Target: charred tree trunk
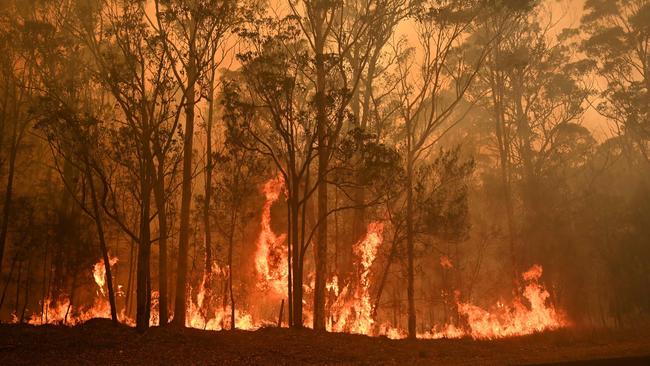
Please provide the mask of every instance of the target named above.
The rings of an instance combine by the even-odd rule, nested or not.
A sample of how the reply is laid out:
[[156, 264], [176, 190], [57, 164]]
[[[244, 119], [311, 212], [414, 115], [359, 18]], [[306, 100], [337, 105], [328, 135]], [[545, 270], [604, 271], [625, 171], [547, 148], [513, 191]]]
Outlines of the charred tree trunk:
[[[179, 235], [179, 241], [177, 265], [177, 276], [174, 318], [172, 323], [178, 327], [184, 327], [186, 316], [187, 278], [188, 247], [190, 232], [190, 208], [192, 196], [192, 156], [194, 127], [195, 87], [197, 75], [197, 68], [195, 62], [196, 51], [194, 41], [190, 41], [190, 45], [188, 66], [186, 70], [188, 83], [185, 93], [186, 97], [185, 116], [185, 126], [183, 148], [183, 169]], [[190, 33], [195, 34], [195, 25], [191, 21], [190, 28]]]
[[295, 328], [303, 328], [302, 309], [302, 268], [301, 264], [302, 260], [302, 244], [299, 240], [299, 198], [298, 191], [299, 183], [297, 177], [292, 177], [293, 182], [292, 186], [290, 208], [291, 221], [292, 257], [292, 291], [293, 303], [292, 307], [293, 313], [293, 321], [292, 326]]
[[[499, 154], [499, 169], [501, 178], [506, 214], [506, 222], [508, 230], [508, 237], [511, 272], [511, 277], [513, 285], [513, 292], [517, 294], [518, 284], [518, 271], [516, 243], [516, 233], [514, 219], [514, 212], [512, 195], [510, 183], [508, 144], [508, 136], [506, 135], [504, 109], [503, 102], [503, 82], [502, 75], [498, 74], [498, 71], [494, 71], [491, 80], [492, 95], [494, 107], [495, 129]], [[498, 48], [494, 50], [496, 60], [499, 56]]]
[[156, 203], [156, 208], [158, 212], [159, 244], [159, 303], [159, 325], [163, 326], [167, 324], [169, 318], [168, 307], [168, 270], [167, 265], [168, 261], [167, 246], [167, 237], [168, 229], [164, 182], [164, 161], [160, 155], [158, 160], [159, 164], [158, 176], [154, 188], [154, 195]]
[[88, 161], [85, 162], [86, 168], [86, 174], [91, 194], [92, 207], [94, 215], [94, 219], [96, 226], [103, 260], [105, 269], [106, 285], [107, 283], [111, 315], [111, 318], [114, 323], [118, 322], [113, 281], [110, 263], [103, 225], [96, 191]]
[[148, 178], [144, 178], [141, 187], [143, 194], [142, 205], [140, 219], [140, 241], [139, 239], [136, 279], [136, 327], [138, 331], [142, 332], [149, 328], [150, 310], [150, 301], [151, 297], [150, 288], [150, 250], [151, 246], [150, 229], [150, 223], [149, 219], [150, 215], [150, 191]]
[[141, 195], [140, 226], [139, 245], [136, 278], [137, 283], [136, 288], [137, 309], [136, 310], [136, 327], [139, 332], [143, 332], [148, 329], [150, 320], [151, 302], [150, 254], [151, 252], [151, 241], [150, 212], [151, 208], [153, 161], [150, 145], [151, 137], [150, 121], [145, 100], [142, 109], [142, 115], [145, 122], [140, 143], [142, 148], [143, 156], [140, 165], [140, 187]]
[[29, 300], [30, 280], [32, 276], [30, 276], [31, 270], [31, 256], [28, 260], [27, 267], [27, 276], [25, 284], [24, 295], [24, 302], [19, 321], [21, 324], [24, 323], [25, 315]]
[[288, 179], [287, 185], [288, 187], [289, 196], [287, 200], [287, 218], [288, 216], [287, 225], [287, 267], [288, 271], [287, 280], [287, 288], [288, 294], [287, 298], [288, 306], [288, 326], [293, 328], [293, 287], [292, 289], [293, 271], [292, 262], [293, 258], [292, 254], [293, 250], [293, 244], [295, 240], [293, 236], [293, 220], [294, 220], [292, 207], [293, 197], [293, 179]]
[[228, 284], [227, 282], [228, 289], [227, 294], [224, 294], [224, 298], [229, 297], [231, 310], [230, 314], [231, 322], [231, 330], [236, 329], [235, 318], [235, 304], [233, 290], [233, 272], [232, 268], [234, 243], [234, 236], [237, 218], [236, 211], [234, 208], [231, 216], [231, 220], [230, 231], [228, 241]]
[[214, 94], [214, 80], [216, 72], [214, 69], [214, 64], [212, 64], [212, 70], [209, 87], [208, 106], [208, 114], [206, 126], [206, 163], [205, 168], [203, 220], [204, 228], [205, 252], [205, 264], [204, 268], [205, 288], [205, 296], [203, 304], [203, 312], [206, 319], [211, 318], [210, 310], [213, 296], [213, 283], [215, 280], [212, 273], [212, 264], [213, 260], [210, 215], [210, 205], [212, 197], [212, 174], [213, 170], [212, 151], [212, 126], [214, 114], [214, 106], [213, 102]]
[[4, 303], [4, 302], [7, 290], [11, 281], [15, 267], [18, 258], [18, 254], [17, 252], [14, 256], [7, 279], [7, 280], [3, 288], [2, 295], [0, 298], [0, 308], [1, 310]]
[[414, 284], [415, 280], [414, 275], [414, 230], [413, 187], [413, 157], [413, 153], [411, 149], [411, 136], [409, 131], [408, 141], [407, 174], [407, 188], [406, 221], [407, 261], [407, 287], [408, 309], [408, 338], [412, 339], [416, 339], [416, 320], [415, 305]]
[[14, 314], [17, 315], [18, 313], [19, 304], [20, 284], [21, 280], [22, 270], [23, 261], [22, 260], [19, 262], [18, 271], [16, 285], [16, 292], [14, 308]]
[[318, 186], [317, 209], [318, 209], [316, 259], [314, 299], [314, 310], [313, 327], [316, 331], [325, 329], [325, 322], [326, 318], [325, 309], [325, 289], [327, 272], [328, 232], [327, 218], [328, 212], [327, 174], [329, 155], [329, 149], [327, 145], [327, 124], [325, 86], [325, 69], [323, 49], [324, 49], [324, 40], [320, 37], [316, 37], [316, 99], [317, 117], [318, 161]]
[[[15, 163], [17, 155], [17, 147], [14, 139], [11, 144], [11, 148], [9, 160], [8, 174], [7, 178], [2, 217], [2, 223], [0, 229], [0, 273], [2, 273], [3, 266], [2, 266], [8, 231], [8, 226], [11, 213], [12, 205], [13, 187], [15, 171]], [[15, 134], [16, 127], [14, 127], [14, 136]]]

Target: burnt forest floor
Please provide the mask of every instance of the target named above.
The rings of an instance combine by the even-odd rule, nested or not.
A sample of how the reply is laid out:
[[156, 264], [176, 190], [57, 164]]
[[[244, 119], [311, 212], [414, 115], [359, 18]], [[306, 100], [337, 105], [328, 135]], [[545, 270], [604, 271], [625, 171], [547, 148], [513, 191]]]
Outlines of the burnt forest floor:
[[323, 365], [463, 365], [503, 365], [553, 363], [558, 362], [569, 365], [592, 365], [627, 364], [650, 365], [650, 329], [621, 331], [581, 331], [569, 329], [522, 337], [487, 341], [467, 339], [419, 340], [390, 340], [384, 337], [371, 338], [367, 336], [272, 328], [266, 328], [255, 331], [206, 331], [191, 329], [152, 328], [143, 335], [126, 326], [116, 326], [106, 319], [95, 319], [77, 327], [55, 326], [0, 325], [0, 365], [300, 365], [304, 364]]

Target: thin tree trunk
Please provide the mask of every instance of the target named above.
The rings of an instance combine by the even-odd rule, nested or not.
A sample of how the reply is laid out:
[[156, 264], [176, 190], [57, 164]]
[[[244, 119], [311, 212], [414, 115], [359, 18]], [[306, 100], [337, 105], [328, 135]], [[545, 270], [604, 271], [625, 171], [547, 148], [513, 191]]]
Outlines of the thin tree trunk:
[[137, 249], [137, 243], [131, 243], [131, 248], [129, 256], [129, 270], [127, 282], [127, 286], [125, 304], [125, 312], [126, 316], [130, 316], [131, 312], [132, 299], [133, 279], [133, 274], [135, 266], [135, 252]]
[[143, 112], [143, 119], [146, 121], [143, 129], [141, 145], [144, 157], [140, 167], [140, 178], [141, 204], [139, 244], [136, 279], [137, 283], [136, 288], [136, 327], [139, 332], [143, 332], [149, 329], [151, 305], [151, 289], [150, 266], [151, 240], [150, 214], [151, 206], [151, 197], [153, 188], [151, 182], [153, 170], [153, 160], [150, 148], [151, 134], [148, 122], [149, 120], [146, 108], [142, 108]]
[[511, 271], [511, 277], [513, 285], [513, 292], [518, 293], [518, 269], [516, 249], [516, 234], [514, 220], [514, 213], [511, 189], [510, 185], [509, 172], [508, 143], [505, 133], [505, 122], [503, 106], [503, 86], [499, 75], [492, 75], [492, 96], [494, 105], [495, 129], [499, 153], [499, 161], [502, 186], [505, 203], [507, 227], [508, 227], [508, 237]]
[[[194, 126], [195, 90], [195, 86], [197, 74], [195, 62], [196, 51], [194, 41], [190, 41], [189, 60], [187, 68], [187, 77], [188, 83], [186, 91], [186, 105], [185, 110], [186, 114], [184, 139], [183, 148], [183, 168], [182, 191], [180, 217], [179, 238], [176, 291], [174, 315], [173, 323], [179, 327], [185, 327], [186, 317], [187, 277], [187, 262], [190, 225], [190, 208], [192, 196], [192, 157]], [[190, 34], [194, 34], [195, 23], [190, 20]]]
[[[236, 329], [235, 318], [235, 305], [233, 291], [233, 276], [232, 265], [233, 257], [234, 235], [236, 222], [237, 218], [235, 209], [233, 209], [231, 220], [231, 226], [229, 235], [228, 250], [228, 290], [230, 302], [231, 312], [231, 330]], [[224, 299], [226, 296], [224, 293]]]
[[90, 189], [95, 222], [98, 234], [101, 251], [105, 269], [106, 285], [107, 283], [111, 315], [111, 318], [114, 323], [118, 323], [117, 313], [111, 268], [110, 262], [101, 215], [97, 196], [92, 176], [92, 174], [87, 161], [86, 162], [86, 173]]
[[213, 284], [214, 280], [212, 272], [212, 264], [213, 260], [212, 249], [212, 242], [210, 216], [210, 205], [212, 197], [212, 174], [213, 170], [212, 151], [212, 126], [214, 115], [214, 105], [213, 101], [214, 95], [214, 82], [216, 71], [214, 68], [214, 60], [211, 64], [212, 70], [210, 78], [208, 102], [208, 113], [206, 131], [206, 159], [204, 189], [204, 199], [203, 216], [205, 248], [205, 264], [204, 268], [205, 288], [204, 307], [203, 312], [206, 319], [211, 318], [210, 310], [213, 296]]
[[6, 243], [8, 231], [8, 227], [12, 206], [13, 187], [15, 171], [15, 163], [17, 155], [17, 148], [15, 140], [16, 136], [16, 127], [14, 127], [14, 135], [12, 140], [9, 161], [8, 174], [7, 179], [2, 216], [2, 222], [0, 228], [0, 274], [2, 273], [3, 265], [3, 259]]
[[23, 262], [21, 260], [19, 263], [17, 280], [16, 285], [16, 289], [15, 304], [14, 313], [17, 317], [19, 305], [19, 294], [20, 286], [22, 271], [22, 266]]
[[31, 256], [28, 260], [27, 269], [27, 275], [25, 284], [24, 297], [24, 302], [20, 318], [20, 324], [24, 323], [25, 315], [29, 300], [30, 278], [31, 280], [30, 272], [31, 274]]
[[376, 317], [380, 302], [381, 298], [388, 276], [390, 267], [393, 261], [397, 254], [397, 247], [398, 243], [397, 236], [397, 231], [395, 231], [391, 247], [385, 268], [378, 286], [377, 293], [375, 300], [372, 310], [373, 317]]
[[158, 177], [155, 183], [154, 194], [158, 214], [159, 242], [159, 325], [163, 326], [167, 324], [169, 318], [168, 307], [168, 272], [167, 265], [168, 261], [167, 246], [167, 234], [168, 230], [167, 223], [167, 214], [164, 189], [164, 160], [159, 155], [159, 164]]
[[[288, 274], [287, 278], [288, 282], [287, 284], [288, 296], [287, 300], [288, 304], [288, 326], [293, 328], [293, 294], [292, 281], [293, 277], [292, 256], [293, 244], [296, 239], [293, 236], [293, 213], [292, 209], [293, 191], [293, 179], [289, 178], [287, 184], [288, 191], [290, 195], [287, 200], [287, 218], [288, 216], [287, 225], [287, 264]], [[292, 171], [292, 168], [287, 170]]]
[[316, 254], [315, 284], [314, 295], [313, 328], [316, 330], [324, 330], [326, 321], [325, 306], [325, 289], [327, 272], [328, 232], [327, 218], [328, 210], [327, 174], [329, 155], [329, 148], [327, 145], [327, 119], [325, 102], [325, 69], [323, 49], [324, 47], [324, 40], [318, 40], [322, 37], [316, 37], [316, 53], [315, 57], [316, 63], [316, 93], [318, 156], [318, 195], [317, 199], [318, 219]]
[[290, 192], [291, 196], [291, 215], [292, 231], [291, 235], [293, 242], [292, 247], [292, 264], [293, 270], [292, 276], [293, 314], [293, 328], [303, 328], [302, 313], [302, 269], [300, 264], [302, 251], [302, 245], [298, 239], [299, 238], [298, 234], [299, 230], [298, 219], [299, 213], [298, 200], [299, 200], [297, 191], [298, 183], [298, 179], [293, 176], [293, 192]]
[[407, 208], [406, 216], [407, 232], [407, 286], [408, 308], [408, 338], [412, 339], [416, 339], [416, 316], [415, 309], [414, 286], [414, 247], [413, 192], [413, 152], [411, 151], [410, 136], [410, 131], [409, 133], [409, 138], [407, 164]]
[[[150, 238], [150, 224], [149, 220], [150, 214], [150, 208], [149, 210], [150, 201], [148, 197], [150, 194], [150, 190], [146, 181], [142, 185], [143, 196], [140, 220], [140, 240], [138, 254], [136, 278], [136, 327], [138, 331], [143, 332], [149, 327], [150, 311], [150, 249], [151, 245]], [[149, 179], [144, 178], [145, 181]]]
[[3, 288], [2, 295], [0, 299], [0, 308], [1, 310], [4, 303], [6, 293], [12, 278], [15, 267], [16, 261], [17, 263], [18, 253], [14, 254], [14, 255], [7, 280]]

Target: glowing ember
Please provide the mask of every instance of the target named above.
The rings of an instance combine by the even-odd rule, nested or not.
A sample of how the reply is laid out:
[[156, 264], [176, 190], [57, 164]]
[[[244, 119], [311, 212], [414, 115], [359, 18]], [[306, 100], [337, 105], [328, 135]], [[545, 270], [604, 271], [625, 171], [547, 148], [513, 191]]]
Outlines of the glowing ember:
[[263, 206], [261, 224], [261, 231], [256, 242], [255, 265], [259, 280], [259, 287], [264, 291], [269, 290], [283, 297], [287, 297], [287, 279], [288, 275], [287, 266], [287, 256], [286, 249], [283, 245], [286, 238], [286, 234], [276, 235], [271, 228], [271, 207], [279, 198], [285, 182], [280, 174], [277, 178], [267, 181], [264, 185], [263, 190], [266, 200]]
[[449, 257], [445, 256], [441, 256], [440, 260], [440, 264], [442, 268], [449, 269], [453, 268], [453, 265]]

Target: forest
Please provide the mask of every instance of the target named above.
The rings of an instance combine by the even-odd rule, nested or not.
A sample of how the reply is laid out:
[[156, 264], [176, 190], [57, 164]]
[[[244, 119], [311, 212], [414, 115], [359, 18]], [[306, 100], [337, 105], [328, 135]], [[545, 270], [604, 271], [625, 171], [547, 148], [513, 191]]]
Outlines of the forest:
[[[580, 330], [619, 332], [650, 327], [650, 0], [4, 0], [0, 2], [0, 304], [1, 333], [19, 332], [36, 343], [38, 329], [96, 326], [136, 328], [132, 333], [213, 331], [199, 337], [250, 337], [237, 331], [278, 332], [267, 328], [313, 329], [315, 341], [344, 345], [332, 332], [377, 337], [365, 342], [447, 340], [494, 343], [507, 349], [515, 337], [556, 334]], [[650, 357], [650, 342], [636, 351]], [[295, 333], [267, 333], [280, 339]]]

